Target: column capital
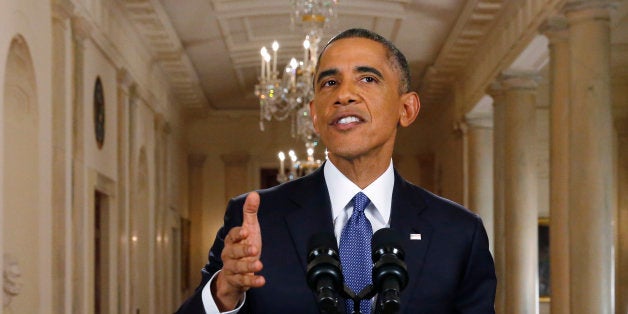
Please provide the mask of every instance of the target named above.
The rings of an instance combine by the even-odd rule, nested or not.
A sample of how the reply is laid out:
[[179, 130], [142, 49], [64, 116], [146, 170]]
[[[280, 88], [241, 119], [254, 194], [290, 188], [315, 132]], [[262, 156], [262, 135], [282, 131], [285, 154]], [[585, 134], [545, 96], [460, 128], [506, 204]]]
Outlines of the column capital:
[[126, 68], [119, 68], [116, 73], [117, 77], [117, 81], [120, 86], [126, 89], [129, 89], [134, 82], [133, 78], [130, 73]]
[[617, 7], [616, 0], [578, 0], [567, 3], [563, 9], [570, 24], [575, 24], [585, 20], [589, 20], [593, 19], [600, 20], [598, 19], [610, 20], [610, 10]]
[[563, 15], [556, 15], [549, 18], [540, 26], [539, 31], [545, 35], [549, 40], [551, 44], [560, 41], [567, 41], [569, 37], [568, 34], [569, 24], [567, 18]]
[[497, 86], [493, 86], [492, 89], [497, 87], [503, 90], [516, 90], [514, 89], [523, 90], [521, 89], [533, 90], [537, 88], [540, 77], [537, 73], [523, 73], [507, 72], [503, 72], [496, 80]]
[[493, 118], [492, 114], [490, 115], [486, 114], [488, 115], [471, 115], [473, 116], [468, 115], [465, 117], [465, 121], [469, 129], [473, 130], [474, 129], [493, 129]]
[[497, 78], [495, 81], [494, 81], [487, 87], [486, 92], [489, 95], [493, 98], [493, 104], [497, 103], [496, 102], [496, 99], [502, 96], [503, 96], [504, 89], [501, 83]]
[[188, 165], [195, 168], [202, 168], [206, 159], [207, 155], [206, 154], [198, 153], [192, 153], [188, 155]]
[[245, 164], [249, 161], [250, 157], [250, 155], [246, 152], [230, 152], [232, 153], [223, 154], [220, 156], [222, 161], [224, 162], [226, 166], [237, 166]]
[[72, 23], [71, 23], [73, 38], [78, 42], [82, 42], [87, 39], [91, 37], [92, 30], [92, 26], [90, 24], [85, 18], [75, 16], [71, 18]]
[[53, 19], [61, 20], [65, 20], [71, 18], [75, 9], [75, 5], [69, 0], [53, 0], [51, 5], [52, 9], [52, 15]]

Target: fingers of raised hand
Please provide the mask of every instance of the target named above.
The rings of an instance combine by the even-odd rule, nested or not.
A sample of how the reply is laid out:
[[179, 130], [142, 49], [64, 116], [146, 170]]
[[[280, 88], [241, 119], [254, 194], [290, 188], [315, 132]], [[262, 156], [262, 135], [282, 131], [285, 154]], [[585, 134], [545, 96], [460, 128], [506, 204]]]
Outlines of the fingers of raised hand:
[[254, 273], [262, 270], [263, 266], [261, 261], [251, 258], [243, 258], [236, 260], [233, 259], [225, 261], [221, 273], [223, 276], [225, 281], [232, 287], [241, 291], [245, 291], [251, 288], [255, 288], [263, 286], [265, 282], [265, 278]]
[[223, 261], [227, 259], [238, 259], [246, 257], [253, 257], [259, 254], [259, 248], [255, 245], [251, 244], [248, 238], [248, 232], [246, 229], [239, 227], [235, 227], [228, 233], [224, 241], [225, 245], [221, 254]]
[[233, 259], [226, 261], [223, 265], [223, 270], [226, 274], [231, 275], [251, 275], [253, 273], [261, 271], [263, 267], [261, 261], [255, 259], [249, 258], [236, 259], [238, 260]]
[[261, 271], [262, 265], [259, 259], [259, 248], [255, 245], [249, 244], [248, 237], [245, 230], [239, 227], [234, 227], [228, 234], [225, 240], [225, 246], [222, 251], [221, 256], [223, 263], [223, 270], [224, 270], [231, 274], [241, 274]]
[[235, 243], [239, 243], [243, 241], [247, 238], [248, 234], [248, 230], [241, 228], [243, 227], [235, 227], [230, 230], [225, 238], [224, 243], [225, 241], [225, 246], [230, 245]]
[[260, 202], [260, 198], [258, 192], [252, 192], [247, 195], [245, 202], [243, 206], [243, 225], [258, 224], [257, 215], [258, 210]]
[[240, 274], [228, 274], [225, 270], [220, 274], [225, 276], [223, 276], [224, 280], [229, 286], [234, 287], [238, 290], [242, 292], [249, 290], [251, 288], [255, 288], [262, 287], [265, 283], [265, 278], [262, 276], [252, 274], [254, 273]]

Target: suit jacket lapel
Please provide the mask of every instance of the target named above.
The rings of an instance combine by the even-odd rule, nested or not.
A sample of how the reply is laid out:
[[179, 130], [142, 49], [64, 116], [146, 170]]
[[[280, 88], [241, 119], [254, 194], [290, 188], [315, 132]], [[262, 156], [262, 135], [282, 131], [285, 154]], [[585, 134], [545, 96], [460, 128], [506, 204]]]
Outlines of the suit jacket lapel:
[[[397, 230], [402, 236], [403, 240], [402, 244], [406, 254], [405, 259], [407, 266], [409, 277], [409, 282], [406, 291], [412, 291], [417, 283], [423, 266], [433, 230], [432, 226], [422, 213], [427, 206], [419, 193], [395, 171], [395, 185], [393, 191], [393, 200], [391, 206], [391, 215], [390, 222], [391, 228]], [[411, 234], [415, 234], [416, 239], [420, 235], [420, 240], [411, 238]], [[401, 304], [407, 304], [407, 299]], [[409, 296], [409, 293], [404, 293], [403, 295]]]
[[[286, 223], [292, 238], [292, 243], [298, 253], [304, 272], [307, 268], [307, 244], [311, 236], [320, 232], [328, 232], [333, 234], [334, 230], [329, 195], [321, 166], [317, 171], [297, 182], [287, 191], [288, 196], [294, 203], [296, 208], [285, 216]], [[421, 195], [395, 171], [395, 185], [393, 189], [393, 196], [390, 221], [391, 227], [401, 233], [404, 240], [402, 244], [406, 254], [405, 259], [409, 276], [409, 283], [404, 291], [411, 291], [415, 289], [423, 266], [433, 230], [432, 224], [420, 214], [426, 209], [426, 205]], [[407, 304], [411, 293], [402, 293], [402, 304]], [[421, 234], [421, 240], [410, 240], [410, 234]]]
[[307, 247], [310, 237], [316, 233], [325, 232], [333, 233], [333, 221], [329, 196], [322, 169], [322, 166], [311, 175], [295, 183], [292, 187], [294, 191], [291, 190], [288, 196], [295, 204], [297, 208], [285, 216], [288, 228], [292, 237], [293, 244], [300, 258], [304, 271], [306, 270], [307, 262]]

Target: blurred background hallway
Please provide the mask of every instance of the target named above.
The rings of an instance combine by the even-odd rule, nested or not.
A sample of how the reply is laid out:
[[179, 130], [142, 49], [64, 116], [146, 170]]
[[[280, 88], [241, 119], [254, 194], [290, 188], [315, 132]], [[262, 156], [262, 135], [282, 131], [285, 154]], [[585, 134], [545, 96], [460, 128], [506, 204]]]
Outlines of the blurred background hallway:
[[[2, 313], [172, 313], [195, 288], [229, 198], [248, 191], [277, 184], [277, 174], [291, 175], [292, 164], [306, 165], [306, 144], [313, 148], [312, 159], [325, 160], [324, 148], [307, 127], [308, 70], [319, 48], [335, 33], [353, 26], [371, 29], [390, 39], [408, 58], [413, 78], [412, 89], [418, 91], [423, 105], [418, 119], [411, 128], [400, 130], [393, 162], [403, 177], [433, 192], [462, 204], [481, 215], [488, 232], [499, 281], [496, 305], [497, 313], [628, 313], [628, 1], [584, 0], [164, 0], [0, 0], [0, 246], [3, 275]], [[297, 160], [278, 161], [278, 152], [293, 149]], [[269, 86], [281, 86], [300, 88], [293, 94]], [[281, 93], [281, 101], [272, 102], [273, 93]], [[267, 58], [259, 52], [266, 46]]]

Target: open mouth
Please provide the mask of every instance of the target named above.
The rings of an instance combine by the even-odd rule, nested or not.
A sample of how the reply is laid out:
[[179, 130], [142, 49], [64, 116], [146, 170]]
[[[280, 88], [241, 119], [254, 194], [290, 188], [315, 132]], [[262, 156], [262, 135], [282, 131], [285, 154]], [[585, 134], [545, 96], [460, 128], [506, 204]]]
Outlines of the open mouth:
[[344, 116], [338, 119], [334, 122], [334, 124], [340, 126], [347, 125], [355, 123], [358, 123], [363, 121], [360, 117], [352, 115], [348, 116]]

